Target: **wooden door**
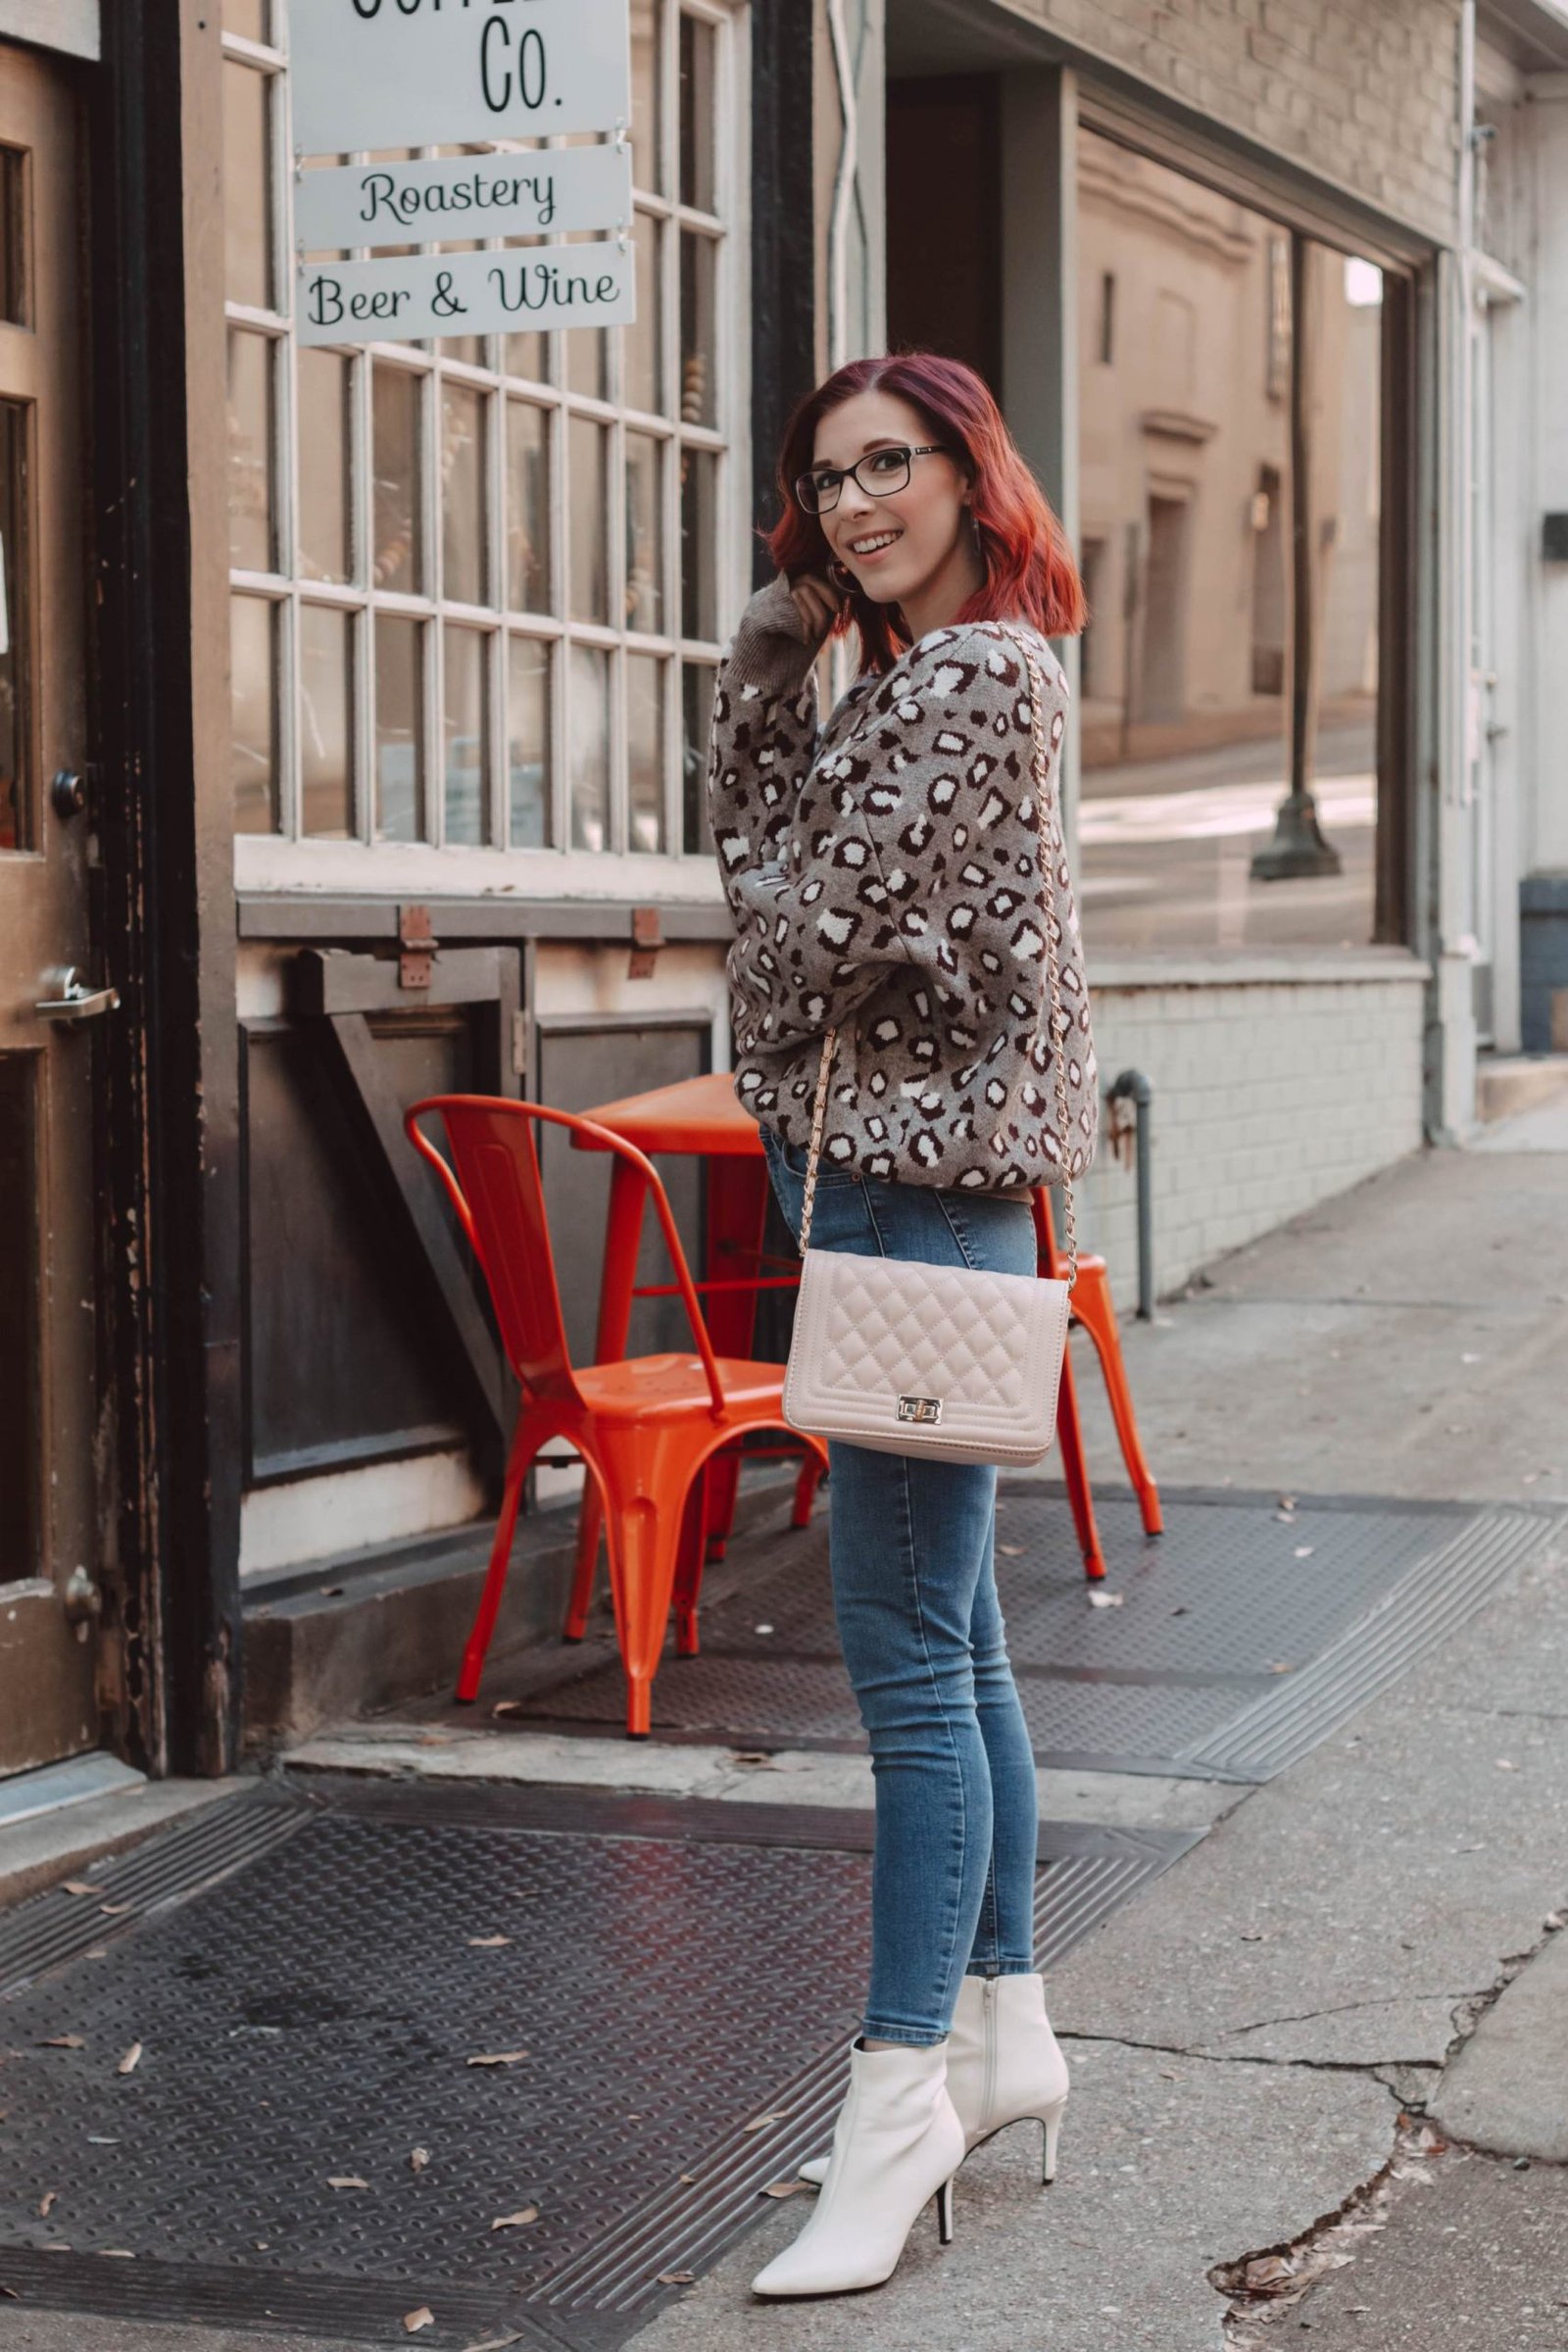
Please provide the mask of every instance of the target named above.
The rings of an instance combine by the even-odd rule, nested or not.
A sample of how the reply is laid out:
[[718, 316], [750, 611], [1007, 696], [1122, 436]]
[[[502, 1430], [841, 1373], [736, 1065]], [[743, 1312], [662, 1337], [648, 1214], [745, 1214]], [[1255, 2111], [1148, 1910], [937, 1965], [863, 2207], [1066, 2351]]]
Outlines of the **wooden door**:
[[96, 1399], [92, 1119], [95, 1041], [114, 1010], [105, 973], [95, 967], [88, 928], [89, 823], [84, 808], [84, 644], [87, 596], [82, 436], [83, 316], [78, 179], [85, 162], [74, 69], [0, 43], [0, 1773], [11, 1773], [94, 1746], [99, 1506], [95, 1471]]

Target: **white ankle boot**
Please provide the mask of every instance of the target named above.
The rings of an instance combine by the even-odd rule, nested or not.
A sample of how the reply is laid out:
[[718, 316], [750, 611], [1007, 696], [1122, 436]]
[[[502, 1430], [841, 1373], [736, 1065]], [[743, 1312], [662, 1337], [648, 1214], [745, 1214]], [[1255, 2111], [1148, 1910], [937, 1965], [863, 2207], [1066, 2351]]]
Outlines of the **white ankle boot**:
[[936, 2194], [942, 2243], [952, 2236], [951, 2180], [965, 2152], [965, 2133], [946, 2090], [947, 2043], [932, 2046], [851, 2050], [851, 2082], [837, 2124], [821, 2195], [800, 2235], [753, 2279], [753, 2291], [763, 2296], [807, 2296], [872, 2287], [892, 2276], [915, 2217]]
[[[965, 2133], [967, 2152], [1011, 2123], [1031, 2117], [1044, 2126], [1043, 2181], [1049, 2184], [1054, 2179], [1057, 2137], [1069, 2084], [1068, 2068], [1046, 2016], [1043, 1978], [1035, 1975], [964, 1976], [948, 2041], [947, 2088]], [[801, 2165], [801, 2178], [823, 2182], [831, 2159], [822, 2157]]]

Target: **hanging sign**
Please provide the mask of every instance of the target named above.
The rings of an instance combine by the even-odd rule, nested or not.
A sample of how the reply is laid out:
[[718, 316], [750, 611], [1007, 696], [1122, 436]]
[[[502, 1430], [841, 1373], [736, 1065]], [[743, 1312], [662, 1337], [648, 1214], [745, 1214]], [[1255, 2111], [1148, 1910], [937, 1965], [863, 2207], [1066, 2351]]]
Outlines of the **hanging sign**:
[[299, 252], [332, 252], [355, 248], [612, 228], [632, 223], [630, 146], [607, 144], [555, 150], [306, 170], [295, 185], [295, 241]]
[[610, 128], [629, 121], [629, 0], [294, 0], [289, 27], [294, 147], [297, 155], [343, 154], [362, 150], [525, 138]]
[[634, 255], [629, 245], [606, 242], [550, 245], [508, 251], [402, 256], [339, 264], [305, 264], [296, 270], [296, 338], [303, 345], [348, 344], [382, 339], [416, 339], [556, 327], [624, 325], [635, 319]]

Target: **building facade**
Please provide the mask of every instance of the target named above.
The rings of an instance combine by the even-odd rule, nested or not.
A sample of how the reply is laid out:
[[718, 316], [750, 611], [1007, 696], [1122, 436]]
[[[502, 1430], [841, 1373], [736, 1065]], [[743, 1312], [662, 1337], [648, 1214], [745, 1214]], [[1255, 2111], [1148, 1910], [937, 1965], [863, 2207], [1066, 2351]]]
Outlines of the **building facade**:
[[[328, 0], [0, 0], [0, 534], [6, 554], [0, 902], [8, 916], [0, 1070], [5, 1593], [20, 1633], [6, 1772], [104, 1744], [152, 1772], [226, 1769], [244, 1742], [247, 1641], [281, 1594], [440, 1574], [473, 1548], [494, 1492], [509, 1396], [466, 1266], [400, 1134], [404, 1103], [454, 1084], [577, 1108], [728, 1063], [724, 912], [707, 842], [702, 785], [714, 662], [763, 561], [774, 454], [789, 406], [832, 365], [892, 344], [955, 351], [987, 374], [1081, 556], [1092, 620], [1064, 655], [1076, 700], [1066, 785], [1102, 1069], [1152, 1088], [1154, 1274], [1159, 1285], [1420, 1145], [1464, 1133], [1485, 1054], [1568, 1049], [1568, 782], [1562, 769], [1568, 596], [1568, 11], [1555, 0], [630, 0], [637, 325], [320, 350], [296, 343], [289, 11]], [[546, 1165], [572, 1343], [590, 1348], [605, 1182], [562, 1152]], [[1131, 1155], [1106, 1141], [1083, 1216], [1130, 1299], [1137, 1205]], [[432, 1662], [462, 1642], [469, 1588], [454, 1576]], [[664, 1344], [665, 1308], [646, 1302], [632, 1343]], [[567, 1497], [574, 1473], [544, 1470], [535, 1501]]]

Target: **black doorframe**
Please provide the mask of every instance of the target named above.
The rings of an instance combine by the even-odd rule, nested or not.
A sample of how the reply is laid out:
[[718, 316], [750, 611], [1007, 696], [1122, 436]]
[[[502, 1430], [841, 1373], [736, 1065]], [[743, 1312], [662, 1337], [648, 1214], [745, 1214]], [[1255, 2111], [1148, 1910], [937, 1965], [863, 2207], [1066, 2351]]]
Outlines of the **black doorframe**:
[[88, 156], [96, 769], [91, 819], [99, 842], [96, 918], [104, 958], [122, 1004], [102, 1029], [100, 1286], [106, 1445], [104, 1735], [122, 1755], [154, 1776], [231, 1772], [237, 1759], [241, 1664], [238, 1561], [240, 1442], [237, 1253], [237, 1057], [231, 833], [225, 751], [227, 691], [220, 10], [198, 0], [144, 0], [104, 10], [102, 63], [90, 78]]
[[[813, 0], [754, 0], [751, 21], [752, 239], [751, 246], [751, 422], [753, 529], [770, 528], [780, 516], [775, 465], [789, 414], [815, 383], [816, 324], [812, 112]], [[765, 586], [772, 577], [772, 564], [760, 539], [753, 536], [753, 586]]]

